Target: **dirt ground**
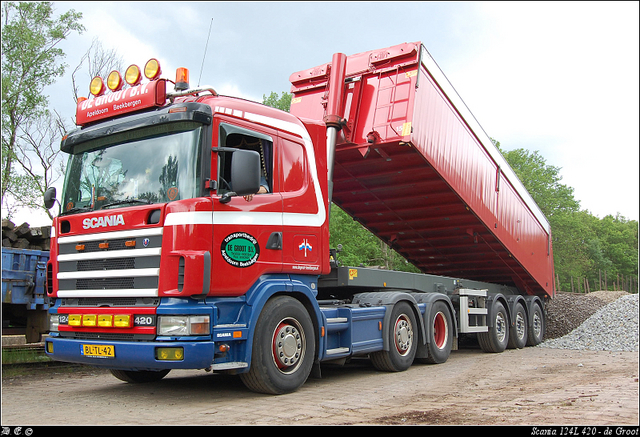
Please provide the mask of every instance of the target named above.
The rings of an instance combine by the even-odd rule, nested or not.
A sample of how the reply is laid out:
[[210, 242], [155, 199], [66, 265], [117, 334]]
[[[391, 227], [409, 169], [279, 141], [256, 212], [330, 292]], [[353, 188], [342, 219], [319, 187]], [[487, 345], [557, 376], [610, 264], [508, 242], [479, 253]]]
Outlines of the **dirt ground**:
[[252, 393], [234, 376], [210, 374], [200, 371], [173, 371], [161, 382], [134, 385], [121, 382], [103, 370], [87, 367], [41, 371], [22, 376], [2, 377], [2, 426], [65, 425], [417, 425], [638, 425], [638, 352], [620, 352], [573, 351], [531, 347], [520, 350], [508, 350], [501, 354], [488, 354], [475, 349], [455, 350], [446, 363], [438, 365], [415, 365], [403, 373], [386, 373], [375, 370], [368, 360], [355, 360], [343, 367], [323, 367], [321, 380], [310, 378], [298, 392], [276, 397]]

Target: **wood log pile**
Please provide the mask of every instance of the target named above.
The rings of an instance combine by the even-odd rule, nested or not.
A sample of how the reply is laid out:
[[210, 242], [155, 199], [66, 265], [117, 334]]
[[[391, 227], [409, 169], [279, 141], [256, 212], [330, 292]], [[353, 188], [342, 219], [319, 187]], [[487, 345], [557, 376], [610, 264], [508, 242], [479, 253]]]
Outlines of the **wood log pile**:
[[51, 226], [36, 227], [32, 227], [26, 222], [17, 227], [11, 220], [6, 219], [2, 219], [2, 247], [8, 247], [20, 249], [42, 250], [46, 251], [50, 250], [50, 234]]

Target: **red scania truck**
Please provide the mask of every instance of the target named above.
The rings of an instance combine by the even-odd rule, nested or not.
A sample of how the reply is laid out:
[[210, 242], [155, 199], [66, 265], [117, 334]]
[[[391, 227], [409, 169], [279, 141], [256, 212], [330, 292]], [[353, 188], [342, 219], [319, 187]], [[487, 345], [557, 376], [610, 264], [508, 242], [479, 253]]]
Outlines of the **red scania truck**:
[[[550, 225], [421, 43], [408, 43], [351, 56], [337, 53], [329, 63], [290, 75], [292, 98], [290, 113], [245, 100], [218, 95], [212, 87], [189, 87], [187, 69], [178, 69], [175, 82], [162, 78], [156, 59], [144, 66], [145, 82], [139, 68], [132, 65], [125, 74], [126, 85], [118, 71], [91, 83], [93, 98], [78, 102], [76, 120], [80, 127], [62, 139], [61, 149], [70, 155], [60, 202], [52, 189], [44, 197], [48, 208], [59, 202], [47, 272], [47, 294], [56, 301], [50, 309], [50, 334], [44, 347], [51, 359], [108, 367], [116, 377], [129, 382], [155, 381], [174, 369], [199, 369], [237, 374], [254, 391], [280, 395], [298, 389], [323, 362], [342, 363], [353, 357], [369, 357], [378, 370], [403, 371], [413, 364], [446, 362], [460, 335], [476, 335], [483, 351], [496, 352], [542, 342], [545, 326], [545, 301], [555, 295]], [[330, 204], [334, 203], [421, 270], [419, 274], [341, 265], [329, 243]]]

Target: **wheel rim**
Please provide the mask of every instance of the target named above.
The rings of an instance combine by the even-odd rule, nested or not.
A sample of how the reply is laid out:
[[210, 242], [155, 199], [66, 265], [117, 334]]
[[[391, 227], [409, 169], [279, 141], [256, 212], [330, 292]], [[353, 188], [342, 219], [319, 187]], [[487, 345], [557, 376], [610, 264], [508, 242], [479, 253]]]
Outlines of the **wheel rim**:
[[447, 343], [448, 335], [448, 324], [445, 316], [443, 312], [439, 312], [434, 316], [433, 331], [433, 336], [435, 345], [439, 349], [443, 349]]
[[506, 335], [507, 330], [506, 329], [507, 325], [503, 314], [499, 312], [496, 316], [495, 324], [495, 328], [497, 339], [500, 342], [504, 342]]
[[304, 332], [299, 322], [293, 318], [284, 318], [277, 326], [273, 333], [272, 342], [273, 359], [277, 367], [282, 373], [287, 374], [295, 372], [302, 363], [306, 347]]
[[404, 314], [402, 314], [396, 319], [394, 331], [395, 345], [398, 353], [402, 356], [406, 356], [411, 351], [414, 335], [411, 320]]
[[517, 336], [517, 338], [521, 340], [525, 337], [526, 329], [526, 322], [523, 314], [519, 312], [516, 315], [516, 321], [515, 325]]

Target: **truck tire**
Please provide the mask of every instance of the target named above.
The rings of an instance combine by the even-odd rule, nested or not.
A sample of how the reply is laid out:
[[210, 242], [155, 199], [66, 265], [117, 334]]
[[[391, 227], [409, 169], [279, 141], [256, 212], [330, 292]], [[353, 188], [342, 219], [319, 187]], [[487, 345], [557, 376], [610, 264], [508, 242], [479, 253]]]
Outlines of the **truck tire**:
[[129, 371], [113, 369], [109, 369], [113, 376], [125, 382], [132, 383], [142, 383], [153, 382], [158, 381], [165, 377], [170, 371], [170, 369], [168, 369], [157, 371]]
[[541, 307], [537, 304], [533, 304], [531, 308], [530, 318], [531, 320], [531, 328], [528, 333], [528, 338], [527, 345], [534, 346], [540, 344], [542, 341], [545, 333], [546, 325], [544, 314]]
[[378, 351], [371, 354], [371, 361], [376, 369], [384, 371], [397, 372], [407, 370], [413, 363], [417, 349], [417, 332], [418, 327], [415, 315], [411, 306], [408, 302], [400, 301], [393, 307], [387, 332], [383, 335], [388, 335], [389, 345], [389, 350]]
[[451, 315], [447, 306], [443, 301], [438, 301], [431, 306], [429, 314], [424, 323], [430, 323], [431, 330], [428, 330], [430, 337], [427, 344], [428, 356], [425, 358], [418, 359], [419, 363], [440, 364], [446, 362], [451, 352], [453, 341], [453, 328]]
[[264, 307], [257, 321], [253, 342], [253, 348], [250, 368], [248, 372], [240, 374], [240, 378], [247, 388], [256, 392], [270, 394], [281, 394], [293, 392], [305, 383], [310, 373], [314, 360], [316, 343], [312, 321], [305, 307], [297, 300], [288, 296], [276, 296], [268, 301]]
[[514, 320], [514, 324], [509, 331], [509, 337], [508, 348], [515, 349], [513, 348], [521, 349], [526, 346], [528, 339], [528, 327], [525, 309], [521, 303], [517, 303], [514, 308], [513, 318]]
[[504, 351], [507, 346], [509, 338], [509, 326], [507, 313], [503, 304], [499, 301], [494, 303], [493, 310], [493, 326], [490, 327], [487, 332], [478, 333], [478, 341], [482, 350], [491, 353], [499, 353]]

